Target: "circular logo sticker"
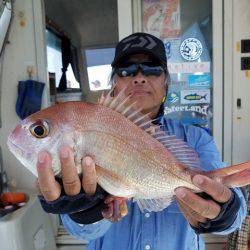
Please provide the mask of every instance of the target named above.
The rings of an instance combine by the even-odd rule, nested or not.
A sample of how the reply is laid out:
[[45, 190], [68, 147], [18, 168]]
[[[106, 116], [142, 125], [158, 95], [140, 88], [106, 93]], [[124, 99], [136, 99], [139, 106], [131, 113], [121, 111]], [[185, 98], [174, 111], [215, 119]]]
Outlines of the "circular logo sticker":
[[199, 58], [201, 55], [203, 51], [202, 45], [200, 41], [198, 39], [194, 38], [186, 38], [182, 43], [180, 47], [180, 52], [183, 58], [189, 61], [193, 61]]

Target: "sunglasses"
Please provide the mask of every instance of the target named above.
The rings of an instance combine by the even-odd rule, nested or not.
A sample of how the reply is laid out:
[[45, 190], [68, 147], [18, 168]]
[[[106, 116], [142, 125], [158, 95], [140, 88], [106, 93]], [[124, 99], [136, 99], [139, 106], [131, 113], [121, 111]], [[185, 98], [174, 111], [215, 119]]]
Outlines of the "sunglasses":
[[138, 73], [139, 69], [143, 75], [148, 76], [159, 76], [164, 72], [164, 68], [158, 64], [158, 65], [152, 62], [144, 62], [146, 63], [141, 63], [139, 64], [133, 63], [125, 65], [121, 65], [115, 69], [115, 73], [116, 72], [118, 76], [123, 77], [134, 76]]

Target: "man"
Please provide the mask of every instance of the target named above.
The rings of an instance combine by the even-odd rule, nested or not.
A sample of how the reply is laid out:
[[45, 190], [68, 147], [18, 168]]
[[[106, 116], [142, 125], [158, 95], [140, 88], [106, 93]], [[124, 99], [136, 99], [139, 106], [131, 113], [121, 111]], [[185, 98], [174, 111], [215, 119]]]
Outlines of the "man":
[[[103, 220], [95, 220], [95, 215], [91, 211], [92, 224], [85, 223], [85, 219], [89, 214], [79, 208], [78, 213], [64, 212], [61, 216], [64, 225], [69, 232], [78, 238], [90, 240], [89, 249], [125, 250], [152, 249], [162, 250], [167, 249], [204, 249], [204, 243], [199, 233], [212, 233], [227, 234], [239, 227], [246, 214], [246, 208], [244, 198], [239, 189], [229, 189], [207, 177], [200, 175], [195, 175], [192, 182], [204, 192], [200, 194], [196, 194], [187, 188], [181, 187], [175, 190], [177, 199], [168, 207], [159, 212], [141, 213], [137, 204], [130, 201], [119, 201], [117, 205], [112, 197], [106, 198], [105, 202], [107, 206], [102, 212]], [[168, 72], [164, 45], [161, 40], [149, 34], [143, 33], [135, 33], [125, 38], [117, 44], [114, 60], [112, 64], [113, 69], [111, 81], [114, 85], [113, 95], [115, 96], [126, 86], [125, 96], [130, 95], [131, 102], [137, 101], [137, 108], [142, 109], [142, 113], [150, 113], [152, 119], [157, 118], [156, 123], [161, 123], [167, 131], [186, 141], [190, 146], [196, 150], [200, 158], [202, 167], [204, 171], [222, 167], [220, 156], [212, 138], [202, 129], [197, 127], [184, 125], [180, 122], [169, 120], [163, 117], [163, 101], [167, 91]], [[77, 197], [81, 191], [81, 185], [87, 194], [96, 197], [96, 182], [95, 163], [88, 155], [82, 160], [83, 178], [78, 177], [74, 163], [73, 153], [71, 149], [64, 145], [60, 152], [62, 168], [62, 184], [55, 180], [51, 167], [51, 158], [47, 152], [40, 152], [37, 167], [40, 192], [43, 197], [43, 204], [50, 203], [55, 207], [63, 192], [64, 198], [71, 197]], [[128, 208], [128, 214], [124, 217], [126, 208], [126, 203]], [[68, 202], [74, 204], [73, 198]]]

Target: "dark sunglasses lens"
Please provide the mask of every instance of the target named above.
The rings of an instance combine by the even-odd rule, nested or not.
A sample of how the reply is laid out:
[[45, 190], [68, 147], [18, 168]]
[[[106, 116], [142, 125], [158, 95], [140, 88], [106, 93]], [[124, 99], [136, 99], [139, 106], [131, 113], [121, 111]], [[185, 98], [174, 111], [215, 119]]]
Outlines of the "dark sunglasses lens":
[[126, 67], [120, 67], [116, 69], [116, 73], [121, 77], [133, 76], [136, 75], [136, 74], [138, 70], [138, 66], [137, 64], [133, 64], [131, 65], [130, 65]]
[[164, 69], [160, 66], [153, 66], [141, 65], [141, 70], [143, 74], [147, 76], [151, 75], [156, 76], [160, 76], [164, 71]]

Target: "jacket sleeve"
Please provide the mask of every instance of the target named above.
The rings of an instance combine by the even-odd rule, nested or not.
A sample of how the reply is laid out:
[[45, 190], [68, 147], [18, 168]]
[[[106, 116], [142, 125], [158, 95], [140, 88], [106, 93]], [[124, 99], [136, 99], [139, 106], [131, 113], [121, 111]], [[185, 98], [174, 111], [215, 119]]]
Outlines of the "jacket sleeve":
[[240, 228], [243, 221], [246, 216], [247, 210], [245, 198], [243, 195], [242, 191], [238, 188], [234, 188], [235, 193], [237, 194], [241, 202], [241, 206], [240, 207], [236, 218], [234, 222], [230, 227], [225, 230], [214, 234], [225, 235], [231, 233]]
[[102, 236], [107, 232], [110, 227], [112, 223], [107, 220], [104, 219], [95, 223], [91, 224], [83, 225], [85, 224], [79, 224], [75, 222], [66, 214], [61, 214], [60, 216], [63, 224], [67, 231], [78, 239], [83, 239], [88, 241], [96, 239]]

